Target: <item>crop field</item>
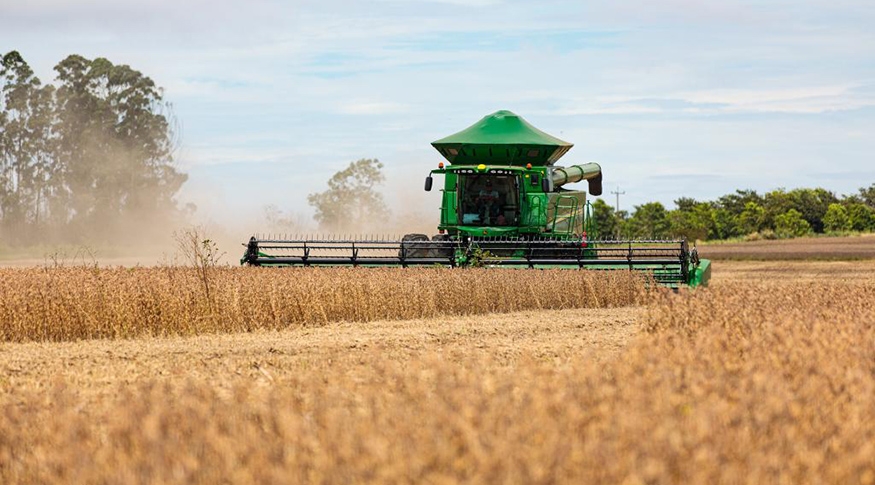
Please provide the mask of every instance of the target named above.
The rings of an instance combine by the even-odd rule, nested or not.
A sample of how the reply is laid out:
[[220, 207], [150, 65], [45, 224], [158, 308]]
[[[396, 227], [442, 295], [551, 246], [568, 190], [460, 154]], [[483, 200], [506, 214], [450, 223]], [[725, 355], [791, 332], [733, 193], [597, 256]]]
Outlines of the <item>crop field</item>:
[[643, 302], [645, 279], [641, 274], [551, 270], [530, 272], [520, 270], [496, 271], [481, 269], [459, 270], [432, 268], [418, 270], [398, 268], [194, 268], [175, 266], [156, 268], [105, 268], [81, 266], [65, 268], [0, 269], [0, 341], [58, 341], [82, 339], [195, 334], [314, 326], [341, 321], [365, 322], [382, 319], [402, 319], [538, 309], [589, 308], [625, 306]]
[[273, 270], [217, 268], [202, 274], [192, 268], [41, 268], [0, 270], [0, 483], [875, 483], [875, 260], [854, 261], [728, 261], [715, 264], [711, 288], [677, 292], [646, 290], [646, 280], [621, 272], [416, 269]]

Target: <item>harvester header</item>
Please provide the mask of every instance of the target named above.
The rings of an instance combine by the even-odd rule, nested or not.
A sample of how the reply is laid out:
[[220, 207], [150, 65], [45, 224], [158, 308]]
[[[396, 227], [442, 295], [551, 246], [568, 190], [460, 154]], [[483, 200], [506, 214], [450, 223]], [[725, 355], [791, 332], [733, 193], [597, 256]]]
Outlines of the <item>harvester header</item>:
[[566, 187], [586, 180], [589, 195], [601, 196], [603, 175], [600, 164], [592, 162], [566, 166], [554, 165], [574, 146], [536, 128], [514, 113], [503, 110], [486, 116], [469, 128], [431, 143], [450, 165], [440, 163], [426, 178], [425, 191], [433, 190], [435, 176], [443, 176], [442, 197], [437, 235], [409, 234], [398, 240], [379, 238], [352, 240], [301, 238], [250, 238], [241, 263], [259, 266], [284, 265], [322, 266], [352, 265], [357, 266], [484, 266], [537, 268], [626, 269], [650, 272], [659, 283], [670, 286], [707, 284], [710, 273], [710, 262], [699, 259], [695, 249], [690, 249], [685, 240], [622, 241], [610, 237], [600, 239], [586, 191]]

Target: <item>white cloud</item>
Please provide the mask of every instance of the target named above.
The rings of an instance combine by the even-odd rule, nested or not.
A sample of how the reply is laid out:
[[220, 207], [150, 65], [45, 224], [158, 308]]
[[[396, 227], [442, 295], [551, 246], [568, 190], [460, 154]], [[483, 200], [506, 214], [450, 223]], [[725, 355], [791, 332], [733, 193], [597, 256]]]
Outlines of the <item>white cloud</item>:
[[343, 114], [360, 115], [373, 115], [396, 114], [404, 113], [409, 111], [409, 107], [403, 104], [387, 102], [357, 102], [343, 105], [338, 108], [338, 112]]
[[677, 96], [692, 103], [727, 105], [723, 110], [738, 112], [767, 112], [812, 113], [846, 109], [856, 109], [873, 104], [873, 99], [866, 97], [855, 97], [852, 92], [856, 85], [840, 85], [805, 87], [788, 86], [784, 89], [763, 89], [759, 90], [743, 89], [728, 89], [704, 90], [696, 92], [681, 93]]

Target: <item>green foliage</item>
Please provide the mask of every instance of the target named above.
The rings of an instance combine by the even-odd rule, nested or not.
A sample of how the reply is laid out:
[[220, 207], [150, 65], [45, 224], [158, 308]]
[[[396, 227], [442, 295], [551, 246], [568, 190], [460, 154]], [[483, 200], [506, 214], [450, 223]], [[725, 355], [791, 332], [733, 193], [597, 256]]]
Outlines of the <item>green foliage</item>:
[[676, 206], [679, 211], [685, 212], [689, 212], [694, 210], [699, 203], [695, 199], [687, 197], [681, 197], [674, 201]]
[[724, 208], [733, 214], [739, 214], [744, 210], [748, 203], [752, 202], [761, 207], [763, 203], [763, 198], [754, 191], [750, 190], [737, 190], [735, 194], [730, 194], [720, 197], [716, 203], [718, 207]]
[[780, 237], [784, 238], [805, 236], [811, 232], [811, 225], [805, 220], [800, 212], [794, 209], [787, 210], [787, 212], [776, 217], [775, 228], [775, 233]]
[[767, 239], [773, 237], [791, 237], [813, 233], [855, 231], [875, 231], [875, 207], [869, 207], [868, 202], [875, 203], [875, 184], [868, 188], [862, 188], [855, 194], [839, 199], [834, 193], [822, 188], [802, 188], [790, 190], [778, 189], [768, 192], [763, 197], [750, 190], [739, 190], [732, 194], [723, 196], [712, 202], [698, 202], [690, 198], [680, 198], [675, 201], [677, 208], [668, 213], [672, 234], [700, 240], [705, 233], [708, 239], [725, 239], [743, 236], [747, 239]]
[[650, 202], [636, 207], [626, 226], [628, 236], [636, 238], [657, 238], [668, 237], [670, 232], [671, 226], [668, 216], [668, 212], [662, 204], [658, 202]]
[[778, 216], [784, 214], [791, 209], [795, 209], [807, 221], [814, 232], [821, 233], [825, 231], [823, 220], [830, 205], [840, 202], [838, 198], [831, 192], [821, 188], [810, 189], [802, 188], [789, 191], [778, 189], [767, 193], [763, 199], [763, 205], [765, 212], [762, 227], [768, 228], [776, 226]]
[[869, 207], [875, 210], [875, 182], [867, 188], [860, 188], [859, 191], [860, 195], [859, 196], [863, 203]]
[[323, 228], [330, 230], [357, 231], [384, 221], [390, 215], [382, 196], [375, 188], [385, 180], [382, 170], [383, 164], [376, 159], [361, 159], [352, 163], [345, 169], [334, 174], [328, 182], [328, 190], [308, 195], [308, 203], [316, 209], [315, 218]]
[[479, 247], [473, 247], [469, 252], [467, 256], [467, 262], [469, 266], [477, 268], [485, 266], [487, 260], [497, 257], [492, 253]]
[[714, 238], [719, 239], [727, 239], [741, 235], [737, 225], [735, 215], [725, 208], [715, 208], [713, 211], [713, 216], [715, 227], [715, 231]]
[[793, 208], [800, 212], [803, 218], [807, 221], [814, 232], [820, 233], [824, 232], [823, 218], [827, 211], [830, 204], [839, 202], [838, 198], [831, 192], [821, 188], [813, 189], [794, 189], [788, 193], [793, 201]]
[[737, 218], [737, 225], [739, 230], [744, 234], [749, 234], [760, 231], [765, 227], [766, 213], [764, 208], [756, 202], [750, 201], [745, 203], [744, 209], [740, 213]]
[[851, 230], [852, 227], [848, 211], [842, 204], [834, 203], [829, 205], [828, 209], [823, 218], [824, 229], [829, 232], [843, 232]]
[[766, 193], [763, 199], [762, 205], [765, 211], [763, 225], [769, 228], [774, 228], [776, 217], [795, 207], [795, 202], [793, 197], [784, 188], [780, 188]]
[[847, 206], [848, 217], [851, 230], [865, 232], [871, 232], [875, 231], [875, 209], [861, 203], [852, 203]]
[[704, 240], [717, 237], [718, 228], [715, 216], [715, 211], [711, 205], [707, 203], [701, 203], [689, 198], [683, 198], [675, 201], [679, 209], [669, 212], [670, 229], [669, 233], [673, 236], [682, 236], [691, 241]]
[[623, 221], [611, 206], [601, 199], [596, 199], [592, 205], [593, 209], [592, 215], [595, 220], [597, 233], [598, 238], [603, 239], [618, 238], [621, 233]]

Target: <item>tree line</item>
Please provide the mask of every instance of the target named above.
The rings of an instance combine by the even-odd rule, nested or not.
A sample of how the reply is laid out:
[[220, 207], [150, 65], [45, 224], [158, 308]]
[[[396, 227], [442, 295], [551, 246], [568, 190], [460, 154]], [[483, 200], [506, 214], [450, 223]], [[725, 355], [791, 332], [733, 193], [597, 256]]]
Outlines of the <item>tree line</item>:
[[176, 126], [171, 105], [163, 99], [162, 89], [150, 78], [126, 65], [117, 65], [104, 58], [88, 59], [78, 55], [70, 55], [54, 66], [55, 82], [43, 84], [17, 50], [3, 54], [0, 69], [0, 233], [5, 243], [72, 242], [106, 237], [138, 227], [147, 227], [174, 217], [179, 213], [174, 197], [188, 177], [175, 167], [174, 152], [178, 144]]
[[851, 232], [875, 232], [875, 183], [867, 188], [860, 188], [857, 193], [840, 197], [823, 188], [776, 189], [762, 195], [752, 190], [738, 190], [709, 202], [683, 197], [675, 200], [676, 209], [669, 210], [659, 202], [651, 202], [636, 206], [632, 212], [616, 211], [602, 199], [596, 199], [593, 205], [593, 213], [601, 238], [648, 238], [685, 237], [689, 240], [718, 240], [738, 238], [765, 239], [798, 237], [813, 234], [839, 234]]

